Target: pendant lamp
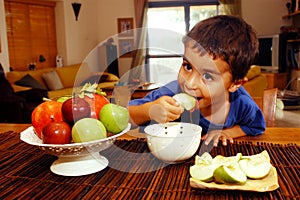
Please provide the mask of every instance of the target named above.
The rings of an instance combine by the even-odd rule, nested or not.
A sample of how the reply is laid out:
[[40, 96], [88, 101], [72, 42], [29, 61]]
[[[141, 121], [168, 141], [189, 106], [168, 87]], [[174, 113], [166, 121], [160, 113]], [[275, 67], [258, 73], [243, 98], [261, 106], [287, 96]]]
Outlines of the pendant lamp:
[[72, 3], [72, 5], [75, 16], [76, 21], [78, 21], [78, 17], [81, 6], [81, 3], [77, 3], [76, 2]]

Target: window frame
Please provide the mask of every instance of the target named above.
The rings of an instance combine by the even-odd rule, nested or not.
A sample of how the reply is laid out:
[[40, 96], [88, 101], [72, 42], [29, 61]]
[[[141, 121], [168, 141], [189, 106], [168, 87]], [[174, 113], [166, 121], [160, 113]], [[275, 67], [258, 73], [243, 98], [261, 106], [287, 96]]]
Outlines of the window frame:
[[[183, 7], [184, 9], [185, 29], [186, 34], [190, 29], [190, 7], [193, 6], [199, 6], [216, 5], [216, 12], [218, 15], [219, 11], [219, 7], [217, 7], [221, 4], [216, 0], [202, 0], [198, 1], [192, 0], [184, 0], [180, 1], [162, 1], [148, 2], [148, 8], [156, 8], [177, 7]], [[149, 54], [149, 48], [146, 49], [145, 63], [147, 67], [146, 68], [146, 79], [150, 81], [150, 67], [149, 63], [151, 58], [176, 58], [181, 57], [184, 55], [173, 54], [169, 54], [163, 55], [161, 54], [157, 55]], [[149, 46], [149, 42], [148, 33], [147, 35], [146, 42], [147, 46]]]

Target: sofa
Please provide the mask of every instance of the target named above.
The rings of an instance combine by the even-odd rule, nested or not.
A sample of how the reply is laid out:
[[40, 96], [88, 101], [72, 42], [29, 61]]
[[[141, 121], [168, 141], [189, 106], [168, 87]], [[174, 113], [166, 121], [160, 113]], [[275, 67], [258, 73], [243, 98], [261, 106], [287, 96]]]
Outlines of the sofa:
[[43, 102], [43, 98], [48, 96], [47, 90], [43, 89], [29, 89], [24, 91], [14, 92], [13, 88], [6, 78], [6, 77], [2, 66], [0, 62], [0, 123], [31, 123], [31, 114], [34, 108], [38, 105]]
[[75, 92], [79, 92], [83, 85], [88, 82], [92, 83], [97, 82], [98, 84], [98, 88], [113, 87], [119, 80], [119, 78], [113, 74], [105, 72], [91, 72], [87, 64], [83, 63], [84, 64], [78, 64], [60, 67], [61, 68], [47, 68], [39, 69], [31, 71], [11, 71], [6, 73], [6, 77], [9, 82], [12, 86], [15, 92], [23, 91], [28, 90], [33, 88], [46, 89], [48, 92], [48, 96], [50, 99], [57, 98], [63, 96], [71, 95]]
[[267, 89], [267, 80], [266, 76], [262, 73], [261, 74], [261, 70], [260, 66], [254, 65], [252, 65], [246, 76], [248, 79], [248, 80], [243, 86], [252, 97], [262, 97], [263, 95], [264, 90]]

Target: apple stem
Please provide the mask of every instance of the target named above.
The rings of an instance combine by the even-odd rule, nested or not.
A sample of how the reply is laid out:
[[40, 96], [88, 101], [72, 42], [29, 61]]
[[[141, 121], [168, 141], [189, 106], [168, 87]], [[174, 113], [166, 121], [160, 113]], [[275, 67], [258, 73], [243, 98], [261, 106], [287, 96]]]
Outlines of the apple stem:
[[51, 99], [44, 97], [41, 99], [44, 101], [53, 101]]
[[54, 122], [54, 116], [52, 115], [50, 116], [51, 122]]
[[74, 104], [75, 104], [77, 100], [76, 100], [75, 96], [76, 98], [76, 93], [74, 91], [73, 96], [73, 100]]

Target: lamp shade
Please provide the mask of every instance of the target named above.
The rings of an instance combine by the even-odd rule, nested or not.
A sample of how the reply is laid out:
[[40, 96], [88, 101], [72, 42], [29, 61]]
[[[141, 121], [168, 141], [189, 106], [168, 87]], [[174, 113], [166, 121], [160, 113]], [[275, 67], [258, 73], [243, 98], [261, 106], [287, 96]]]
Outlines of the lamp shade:
[[72, 5], [75, 16], [76, 22], [78, 19], [78, 17], [81, 6], [81, 3], [77, 3], [76, 2], [72, 3]]

